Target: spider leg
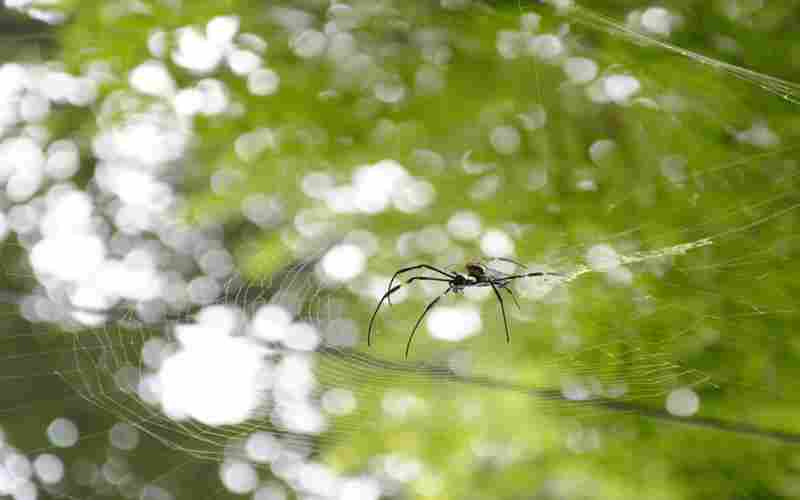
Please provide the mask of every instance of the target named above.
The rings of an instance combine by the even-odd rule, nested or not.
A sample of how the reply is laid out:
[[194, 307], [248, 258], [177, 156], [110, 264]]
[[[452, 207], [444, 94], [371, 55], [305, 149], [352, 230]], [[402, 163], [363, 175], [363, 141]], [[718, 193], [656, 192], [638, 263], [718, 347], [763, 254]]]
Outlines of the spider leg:
[[497, 286], [491, 281], [487, 282], [490, 284], [500, 304], [505, 330], [507, 343], [511, 342], [510, 341], [510, 335], [505, 311], [504, 302], [501, 295], [498, 290]]
[[[395, 272], [388, 285], [388, 289], [391, 289], [394, 281], [400, 274], [414, 270], [419, 269], [427, 269], [438, 273], [447, 277], [451, 279], [455, 278], [455, 275], [437, 268], [431, 265], [424, 264], [417, 265], [403, 268]], [[389, 301], [389, 305], [392, 305], [390, 299]]]
[[[368, 330], [368, 346], [371, 346], [371, 339], [374, 320], [384, 300], [390, 301], [390, 297], [404, 285], [402, 283], [390, 288], [387, 292], [380, 300], [370, 319]], [[407, 280], [405, 284], [409, 284], [416, 280], [444, 282], [450, 283], [450, 280], [442, 278], [438, 278], [425, 276], [416, 276]]]
[[513, 264], [519, 268], [522, 269], [527, 269], [527, 266], [526, 266], [515, 260], [507, 257], [494, 257], [496, 258], [491, 258], [488, 262], [496, 261], [500, 261], [507, 262]]
[[430, 309], [443, 297], [452, 290], [449, 287], [446, 291], [437, 297], [428, 304], [418, 319], [411, 333], [407, 342], [405, 353], [405, 357], [407, 360], [410, 349], [411, 344], [414, 336], [421, 322]]
[[508, 275], [503, 277], [501, 281], [509, 281], [515, 279], [530, 277], [550, 276], [561, 277], [565, 277], [565, 275], [560, 273], [552, 272], [544, 272], [538, 271], [540, 272], [534, 272], [522, 274], [514, 275]]
[[399, 284], [389, 289], [381, 298], [370, 319], [368, 330], [368, 346], [372, 345], [371, 344], [371, 339], [374, 320], [378, 312], [384, 301], [388, 299], [391, 294], [392, 294], [401, 288], [402, 284]]
[[503, 285], [502, 289], [508, 292], [512, 299], [518, 310], [522, 310], [517, 299], [515, 295], [511, 289]]
[[406, 284], [410, 284], [412, 282], [416, 280], [426, 281], [430, 281], [445, 282], [449, 283], [453, 280], [448, 279], [440, 278], [425, 276], [415, 276], [406, 281]]

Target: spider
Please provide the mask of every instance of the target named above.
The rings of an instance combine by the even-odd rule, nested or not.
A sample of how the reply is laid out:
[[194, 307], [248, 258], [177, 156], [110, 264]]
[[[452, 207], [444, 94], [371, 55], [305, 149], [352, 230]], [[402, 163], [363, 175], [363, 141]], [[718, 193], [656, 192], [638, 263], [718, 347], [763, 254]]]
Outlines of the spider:
[[[500, 290], [508, 292], [518, 309], [519, 305], [513, 291], [507, 286], [514, 280], [528, 277], [551, 276], [563, 277], [562, 274], [550, 272], [530, 272], [518, 274], [507, 274], [489, 267], [478, 261], [472, 261], [465, 264], [465, 273], [444, 270], [428, 264], [421, 264], [399, 269], [390, 280], [387, 291], [380, 299], [377, 306], [370, 319], [368, 329], [368, 345], [371, 345], [371, 340], [374, 320], [384, 301], [388, 301], [391, 306], [391, 296], [402, 287], [402, 283], [393, 286], [394, 281], [403, 273], [424, 269], [437, 273], [440, 276], [428, 276], [422, 275], [414, 276], [405, 281], [405, 285], [417, 281], [429, 281], [447, 283], [447, 289], [428, 304], [416, 322], [406, 344], [405, 356], [407, 359], [413, 338], [419, 326], [426, 315], [442, 297], [451, 292], [459, 294], [469, 287], [491, 287], [499, 303], [505, 329], [506, 341], [510, 343], [510, 334], [503, 300]], [[515, 261], [505, 258], [491, 259], [509, 262], [524, 270], [524, 266]]]

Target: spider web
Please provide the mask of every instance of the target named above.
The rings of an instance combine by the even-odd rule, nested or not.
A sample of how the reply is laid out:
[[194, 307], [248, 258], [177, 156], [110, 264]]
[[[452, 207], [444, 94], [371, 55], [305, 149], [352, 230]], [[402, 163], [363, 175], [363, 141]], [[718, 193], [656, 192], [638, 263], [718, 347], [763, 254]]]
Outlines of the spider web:
[[[214, 427], [192, 419], [176, 420], [165, 415], [158, 403], [142, 399], [141, 382], [158, 369], [144, 360], [143, 348], [155, 340], [165, 354], [180, 348], [175, 326], [196, 322], [196, 311], [183, 312], [153, 324], [140, 320], [132, 310], [113, 310], [103, 327], [66, 333], [19, 319], [19, 294], [8, 292], [8, 335], [1, 340], [8, 349], [3, 357], [4, 414], [12, 426], [15, 419], [41, 420], [43, 429], [52, 418], [69, 412], [82, 430], [80, 443], [106, 440], [112, 424], [125, 422], [183, 458], [155, 472], [145, 466], [133, 483], [174, 484], [188, 462], [253, 461], [244, 448], [249, 436], [264, 432], [275, 440], [276, 455], [301, 460], [338, 455], [351, 445], [410, 425], [434, 437], [471, 418], [491, 422], [504, 412], [527, 413], [533, 417], [602, 425], [620, 416], [649, 419], [787, 443], [799, 440], [779, 419], [740, 414], [678, 416], [665, 409], [665, 401], [674, 390], [690, 388], [710, 401], [727, 400], [735, 409], [737, 399], [751, 393], [762, 399], [788, 398], [781, 389], [786, 375], [768, 374], [757, 380], [738, 380], [723, 366], [694, 366], [694, 356], [706, 343], [719, 345], [722, 360], [739, 360], [753, 340], [747, 337], [748, 327], [762, 321], [789, 322], [796, 312], [791, 295], [783, 289], [770, 296], [742, 293], [742, 285], [792, 268], [790, 259], [794, 242], [797, 202], [792, 148], [750, 155], [734, 152], [729, 160], [691, 173], [682, 181], [722, 195], [731, 184], [758, 183], [769, 177], [783, 179], [767, 192], [759, 192], [748, 199], [724, 199], [720, 212], [695, 214], [689, 205], [665, 209], [669, 216], [697, 215], [675, 232], [648, 220], [610, 235], [563, 237], [548, 242], [532, 264], [564, 273], [565, 279], [525, 281], [515, 284], [522, 297], [522, 310], [508, 309], [513, 332], [510, 346], [503, 343], [496, 305], [490, 301], [479, 307], [487, 325], [481, 336], [460, 343], [442, 344], [423, 334], [417, 340], [418, 358], [402, 361], [402, 344], [425, 302], [429, 291], [413, 292], [412, 299], [380, 313], [376, 348], [368, 350], [362, 340], [352, 344], [347, 334], [364, 339], [366, 316], [376, 300], [365, 279], [343, 287], [320, 279], [319, 262], [329, 246], [313, 255], [300, 251], [293, 262], [264, 279], [232, 278], [218, 303], [243, 315], [235, 336], [248, 337], [248, 326], [261, 307], [271, 303], [291, 312], [295, 322], [313, 324], [321, 343], [312, 349], [294, 349], [281, 342], [267, 343], [269, 361], [277, 365], [289, 359], [309, 366], [314, 380], [307, 398], [324, 423], [316, 432], [300, 432], [273, 416], [274, 397], [265, 391], [264, 401], [244, 423]], [[575, 20], [620, 36], [674, 51], [742, 79], [795, 102], [799, 93], [795, 85], [683, 51], [663, 42], [634, 33], [584, 8], [572, 12]], [[588, 324], [597, 336], [581, 340], [569, 335], [541, 340], [541, 352], [516, 354], [520, 338], [553, 324], [565, 332], [581, 323]], [[592, 317], [593, 293], [608, 293], [616, 298], [633, 298], [644, 307], [638, 311], [620, 311], [621, 322], [606, 324]], [[676, 270], [659, 295], [618, 294], [620, 280], [660, 276], [667, 270]], [[279, 459], [257, 464], [292, 484], [297, 478], [281, 476]], [[712, 305], [699, 317], [683, 305], [700, 299]], [[609, 211], [625, 211], [634, 194], [620, 194]], [[503, 372], [487, 361], [500, 353], [514, 367]], [[323, 407], [333, 396], [355, 403], [352, 408]], [[636, 336], [636, 330], [660, 325], [658, 338]], [[566, 318], [562, 310], [566, 300], [579, 301], [576, 314]], [[30, 454], [55, 449], [46, 443], [24, 448]], [[568, 293], [590, 283], [585, 293], [567, 300]], [[54, 487], [52, 494], [75, 495], [69, 488]], [[42, 436], [22, 436], [20, 441], [42, 442]], [[253, 339], [253, 346], [265, 347], [263, 340]], [[649, 245], [632, 244], [638, 237]], [[642, 186], [656, 182], [644, 178]]]
[[[267, 434], [274, 439], [275, 457], [313, 457], [349, 444], [354, 437], [434, 414], [439, 421], [436, 432], [444, 432], [449, 420], [456, 426], [464, 417], [455, 412], [467, 401], [519, 400], [531, 415], [583, 422], [602, 421], [610, 416], [630, 416], [788, 443], [800, 440], [796, 434], [740, 420], [700, 416], [677, 416], [664, 409], [664, 400], [673, 389], [690, 387], [703, 394], [725, 391], [741, 394], [744, 387], [734, 381], [720, 380], [680, 362], [679, 343], [693, 332], [687, 331], [657, 342], [620, 341], [570, 349], [561, 354], [551, 352], [536, 362], [539, 384], [504, 376], [481, 373], [480, 368], [466, 369], [445, 361], [419, 362], [400, 360], [398, 353], [386, 356], [364, 348], [338, 346], [324, 341], [311, 352], [272, 344], [271, 360], [302, 359], [311, 363], [315, 382], [311, 399], [321, 407], [326, 394], [338, 391], [354, 396], [355, 406], [345, 412], [320, 410], [326, 422], [322, 430], [311, 433], [296, 432], [272, 418], [268, 404], [256, 409], [248, 420], [236, 425], [212, 426], [193, 420], [176, 421], [165, 415], [157, 403], [144, 401], [140, 391], [141, 383], [154, 369], [143, 361], [143, 349], [149, 340], [165, 341], [165, 353], [179, 344], [171, 334], [173, 325], [191, 323], [195, 315], [187, 314], [155, 328], [138, 320], [132, 312], [121, 312], [107, 327], [65, 335], [70, 340], [59, 347], [4, 357], [6, 366], [33, 358], [40, 367], [44, 356], [55, 370], [37, 374], [20, 374], [25, 368], [13, 368], [4, 379], [10, 389], [11, 379], [61, 381], [82, 400], [118, 422], [126, 422], [165, 447], [193, 460], [211, 463], [238, 460], [253, 462], [245, 449], [248, 437]], [[338, 294], [351, 293], [339, 286], [321, 285], [315, 274], [319, 256], [299, 260], [270, 279], [244, 284], [232, 279], [220, 303], [253, 315], [265, 304], [279, 304], [294, 311], [296, 321], [306, 321], [330, 335], [343, 316]], [[715, 244], [710, 238], [660, 249], [619, 256], [627, 264], [641, 264], [678, 256]], [[573, 281], [603, 271], [578, 263], [567, 277], [549, 287], [569, 286]], [[96, 422], [88, 427], [100, 430], [81, 435], [81, 442], [107, 438], [108, 428]], [[177, 470], [156, 476], [152, 483], [177, 487], [171, 472], [184, 472], [185, 459]], [[4, 410], [6, 414], [27, 413], [47, 402], [40, 401]], [[281, 460], [255, 465], [279, 472]], [[69, 407], [69, 399], [57, 399], [60, 412]], [[246, 327], [234, 335], [247, 336]], [[81, 413], [88, 408], [76, 401]], [[769, 394], [762, 386], [754, 390]]]

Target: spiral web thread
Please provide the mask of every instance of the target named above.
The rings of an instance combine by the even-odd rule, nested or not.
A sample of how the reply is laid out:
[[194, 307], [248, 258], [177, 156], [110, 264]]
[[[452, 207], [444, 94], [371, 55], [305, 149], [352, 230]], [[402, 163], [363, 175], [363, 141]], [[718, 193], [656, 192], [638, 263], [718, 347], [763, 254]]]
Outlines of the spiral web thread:
[[[295, 352], [279, 344], [269, 346], [275, 358], [294, 355], [310, 360], [316, 380], [313, 397], [316, 402], [330, 389], [350, 390], [358, 404], [351, 413], [327, 417], [327, 427], [319, 433], [296, 433], [273, 422], [268, 404], [254, 412], [246, 422], [220, 428], [190, 420], [176, 421], [164, 415], [158, 406], [144, 401], [135, 393], [138, 381], [149, 371], [142, 359], [142, 348], [149, 339], [166, 338], [170, 343], [173, 324], [193, 321], [188, 312], [159, 325], [142, 324], [131, 311], [119, 310], [106, 327], [47, 337], [44, 347], [23, 347], [27, 334], [16, 334], [3, 338], [13, 354], [4, 355], [3, 381], [11, 394], [18, 387], [65, 381], [68, 389], [109, 415], [130, 423], [171, 449], [183, 451], [191, 458], [220, 460], [238, 451], [231, 443], [241, 442], [254, 432], [264, 432], [280, 441], [285, 450], [304, 456], [344, 441], [356, 434], [386, 425], [388, 418], [380, 406], [387, 396], [415, 394], [423, 400], [443, 407], [469, 397], [524, 398], [531, 413], [588, 418], [623, 413], [700, 428], [708, 428], [791, 443], [800, 441], [797, 435], [750, 424], [701, 416], [677, 417], [663, 409], [664, 396], [676, 387], [689, 387], [708, 393], [743, 390], [733, 381], [720, 381], [702, 371], [686, 367], [674, 353], [672, 342], [695, 331], [671, 332], [661, 342], [622, 340], [584, 347], [537, 362], [549, 383], [537, 384], [498, 375], [454, 369], [443, 362], [417, 363], [385, 359], [379, 352], [339, 346], [324, 342], [312, 352]], [[707, 247], [743, 245], [736, 260], [717, 260], [683, 269], [688, 274], [716, 268], [730, 270], [736, 278], [750, 280], [749, 267], [767, 262], [768, 247], [749, 246], [754, 230], [782, 221], [799, 207], [791, 183], [798, 175], [793, 172], [784, 185], [764, 198], [731, 203], [727, 212], [699, 226], [683, 228], [686, 238], [677, 243], [673, 235], [663, 235], [664, 247], [621, 255], [619, 264], [633, 266], [705, 251]], [[262, 304], [279, 304], [294, 313], [296, 320], [311, 322], [323, 333], [347, 308], [339, 298], [342, 290], [319, 283], [314, 273], [320, 254], [301, 259], [271, 277], [255, 283], [232, 279], [219, 302], [240, 308], [251, 316]], [[654, 44], [753, 83], [794, 103], [800, 93], [796, 85], [684, 51], [650, 37], [636, 33], [584, 9], [575, 8], [572, 18], [598, 29], [642, 43]], [[760, 161], [790, 154], [794, 147], [757, 155], [739, 156], [734, 161], [689, 174], [691, 180], [713, 184], [733, 179], [756, 180], [766, 168]], [[589, 241], [580, 246], [564, 244], [552, 249], [547, 261], [553, 269], [566, 270], [567, 278], [556, 285], [566, 287], [603, 270], [578, 263]], [[78, 398], [57, 392], [47, 398], [34, 392], [24, 403], [4, 406], [2, 414], [33, 415], [38, 404], [73, 401]], [[746, 304], [742, 298], [737, 314], [726, 319], [797, 313], [793, 308], [769, 310]], [[612, 244], [643, 228], [637, 227], [602, 239]], [[98, 426], [82, 439], [105, 437], [108, 428]], [[6, 317], [14, 319], [17, 299], [11, 292], [5, 301], [13, 305]], [[53, 367], [43, 372], [27, 371], [28, 362]], [[564, 381], [573, 381], [581, 391], [576, 395], [565, 390]], [[448, 422], [457, 417], [439, 410], [434, 417]], [[735, 348], [736, 339], [724, 339], [725, 346]], [[708, 291], [712, 300], [722, 288]], [[38, 336], [39, 326], [26, 326], [30, 329]], [[620, 197], [617, 204], [622, 207], [628, 199]], [[721, 323], [727, 318], [704, 318]], [[784, 242], [796, 237], [789, 233]]]
[[[692, 387], [699, 391], [714, 391], [720, 387], [708, 375], [675, 362], [669, 345], [675, 338], [652, 344], [619, 341], [596, 345], [555, 356], [539, 364], [539, 369], [549, 374], [552, 385], [538, 386], [477, 373], [464, 373], [441, 364], [395, 361], [370, 352], [323, 342], [312, 352], [299, 352], [273, 343], [270, 357], [298, 356], [312, 362], [315, 379], [313, 398], [316, 402], [330, 389], [345, 390], [355, 395], [356, 408], [344, 415], [328, 415], [323, 431], [311, 433], [292, 432], [271, 417], [269, 404], [255, 411], [244, 424], [216, 427], [189, 420], [175, 421], [164, 415], [158, 406], [144, 402], [136, 393], [136, 386], [146, 372], [141, 355], [144, 342], [161, 334], [136, 322], [131, 315], [123, 315], [112, 327], [72, 334], [73, 345], [67, 354], [74, 355], [74, 367], [57, 371], [81, 396], [104, 411], [130, 423], [171, 448], [199, 459], [218, 460], [232, 457], [231, 443], [243, 443], [252, 433], [268, 433], [285, 449], [303, 456], [337, 444], [357, 434], [386, 425], [387, 415], [380, 409], [388, 397], [407, 397], [446, 407], [465, 397], [524, 397], [531, 412], [540, 415], [562, 415], [580, 419], [623, 413], [695, 427], [709, 428], [786, 442], [798, 442], [797, 435], [747, 424], [705, 417], [679, 417], [663, 409], [664, 398], [673, 388]], [[279, 304], [293, 308], [297, 317], [313, 323], [323, 332], [337, 307], [336, 288], [319, 286], [313, 271], [319, 259], [313, 257], [300, 261], [258, 284], [241, 285], [230, 282], [224, 300], [252, 313], [262, 304]], [[630, 263], [681, 254], [713, 243], [704, 239], [622, 258]], [[595, 271], [579, 266], [559, 286], [566, 286], [583, 274]], [[437, 419], [457, 418], [438, 410]]]

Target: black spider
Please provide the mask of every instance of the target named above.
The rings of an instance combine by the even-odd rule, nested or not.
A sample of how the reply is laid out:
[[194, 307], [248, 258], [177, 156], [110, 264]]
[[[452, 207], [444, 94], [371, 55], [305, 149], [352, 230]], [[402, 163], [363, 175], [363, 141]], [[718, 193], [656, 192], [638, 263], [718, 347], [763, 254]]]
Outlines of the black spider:
[[[388, 301], [391, 306], [391, 295], [402, 287], [403, 283], [392, 286], [400, 274], [420, 269], [426, 269], [437, 273], [443, 277], [421, 276], [413, 276], [404, 283], [409, 284], [415, 281], [431, 281], [447, 283], [448, 288], [427, 305], [413, 328], [406, 346], [405, 355], [407, 359], [414, 335], [424, 317], [435, 304], [444, 296], [450, 292], [461, 293], [467, 287], [491, 287], [496, 297], [499, 302], [505, 328], [506, 340], [510, 343], [510, 335], [503, 300], [499, 290], [506, 290], [519, 309], [519, 304], [513, 292], [508, 286], [513, 280], [527, 277], [550, 276], [564, 277], [562, 274], [550, 272], [533, 272], [517, 274], [507, 274], [489, 267], [479, 262], [470, 262], [465, 265], [466, 274], [443, 270], [429, 264], [421, 264], [400, 269], [394, 274], [389, 283], [387, 292], [382, 296], [370, 319], [368, 330], [368, 345], [371, 345], [372, 332], [374, 320], [384, 301]], [[510, 262], [523, 269], [522, 265], [510, 259], [499, 258], [494, 260], [500, 260]]]

